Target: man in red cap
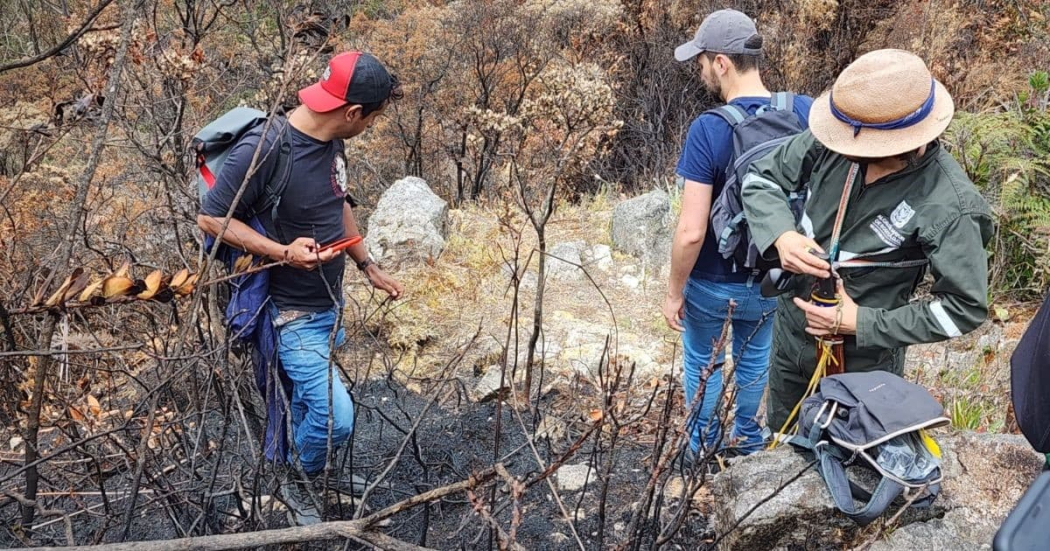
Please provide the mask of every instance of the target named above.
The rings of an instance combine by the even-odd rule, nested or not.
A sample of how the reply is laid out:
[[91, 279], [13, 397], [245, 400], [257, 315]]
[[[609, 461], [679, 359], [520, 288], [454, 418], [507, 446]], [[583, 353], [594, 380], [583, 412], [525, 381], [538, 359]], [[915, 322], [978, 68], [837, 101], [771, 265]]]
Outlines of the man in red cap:
[[[349, 440], [354, 426], [353, 403], [331, 357], [331, 342], [338, 346], [346, 339], [339, 323], [342, 301], [342, 278], [346, 262], [342, 251], [322, 250], [321, 244], [360, 235], [349, 201], [344, 141], [365, 132], [394, 100], [401, 98], [398, 82], [373, 55], [354, 51], [333, 56], [320, 81], [298, 92], [302, 104], [289, 115], [286, 123], [276, 120], [261, 147], [256, 168], [237, 198], [260, 143], [260, 134], [248, 134], [233, 147], [202, 206], [197, 223], [207, 233], [218, 236], [227, 213], [236, 200], [236, 208], [222, 239], [228, 244], [270, 260], [288, 262], [269, 269], [270, 313], [276, 333], [276, 355], [282, 370], [292, 382], [291, 405], [292, 430], [287, 460], [313, 480], [323, 472], [329, 452]], [[273, 153], [282, 131], [288, 132], [291, 165], [289, 181], [275, 209], [276, 217], [265, 211], [258, 216], [270, 216], [275, 235], [263, 235], [244, 222], [274, 173], [279, 155]], [[396, 299], [403, 293], [402, 285], [384, 272], [371, 258], [363, 241], [345, 250], [372, 285]], [[291, 507], [294, 523], [313, 524], [321, 519], [313, 507]]]

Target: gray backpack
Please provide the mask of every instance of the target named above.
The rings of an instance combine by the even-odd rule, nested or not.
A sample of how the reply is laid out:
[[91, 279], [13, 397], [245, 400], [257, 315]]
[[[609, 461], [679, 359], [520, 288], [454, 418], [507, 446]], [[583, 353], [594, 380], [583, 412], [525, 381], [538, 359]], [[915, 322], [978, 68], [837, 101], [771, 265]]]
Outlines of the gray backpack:
[[[798, 435], [789, 441], [792, 445], [812, 451], [818, 461], [818, 469], [837, 508], [860, 525], [865, 526], [883, 514], [895, 499], [905, 493], [923, 492], [913, 503], [912, 507], [928, 507], [939, 494], [941, 477], [939, 451], [924, 430], [951, 424], [942, 406], [922, 387], [889, 372], [875, 371], [834, 375], [821, 379], [816, 393], [803, 401]], [[848, 478], [846, 467], [856, 464], [874, 471], [880, 478], [874, 489], [869, 491]], [[854, 498], [864, 503], [859, 507], [854, 506]]]
[[[734, 260], [734, 271], [763, 271], [773, 266], [764, 261], [752, 240], [745, 217], [741, 197], [741, 185], [751, 163], [765, 156], [775, 148], [803, 130], [800, 120], [793, 110], [795, 96], [789, 92], [779, 92], [772, 95], [770, 106], [762, 106], [754, 115], [730, 103], [707, 112], [726, 120], [732, 129], [733, 141], [733, 151], [726, 173], [725, 185], [712, 204], [710, 219], [712, 233], [717, 240], [719, 253], [725, 258]], [[800, 218], [805, 198], [803, 194], [794, 194], [789, 199], [797, 222]]]
[[[192, 139], [191, 147], [196, 159], [197, 170], [195, 174], [199, 200], [203, 203], [207, 193], [215, 184], [217, 177], [232, 149], [241, 139], [250, 134], [261, 135], [266, 126], [267, 114], [261, 111], [246, 107], [238, 107], [230, 110], [201, 129]], [[266, 156], [272, 154], [278, 155], [271, 172], [267, 175], [265, 191], [248, 210], [245, 222], [257, 217], [270, 237], [282, 236], [278, 214], [281, 197], [293, 174], [291, 143], [286, 118], [277, 116], [267, 130], [273, 138], [273, 151], [265, 150], [260, 152], [259, 162], [261, 167]], [[268, 211], [269, 216], [260, 216]]]

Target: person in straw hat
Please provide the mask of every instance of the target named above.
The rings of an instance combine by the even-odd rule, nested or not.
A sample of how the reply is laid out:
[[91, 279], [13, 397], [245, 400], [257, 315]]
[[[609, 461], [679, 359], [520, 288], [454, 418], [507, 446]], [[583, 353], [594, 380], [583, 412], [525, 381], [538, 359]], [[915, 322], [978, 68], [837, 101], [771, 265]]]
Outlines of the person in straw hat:
[[[781, 296], [775, 319], [767, 404], [768, 427], [780, 428], [805, 392], [816, 365], [815, 335], [845, 334], [844, 361], [846, 372], [885, 370], [901, 375], [907, 345], [934, 342], [962, 335], [978, 327], [987, 316], [987, 259], [984, 249], [993, 229], [989, 206], [955, 160], [937, 140], [951, 122], [955, 104], [945, 87], [933, 77], [923, 61], [909, 51], [878, 50], [859, 57], [842, 72], [830, 90], [816, 99], [811, 109], [809, 130], [793, 138], [753, 165], [743, 183], [742, 200], [754, 241], [767, 259], [778, 259], [785, 271], [794, 273], [788, 294]], [[838, 308], [822, 308], [807, 302], [815, 278], [837, 277], [841, 302]], [[797, 228], [788, 205], [788, 193], [809, 190], [804, 214]], [[929, 295], [912, 301], [916, 288], [928, 272], [934, 279]]]

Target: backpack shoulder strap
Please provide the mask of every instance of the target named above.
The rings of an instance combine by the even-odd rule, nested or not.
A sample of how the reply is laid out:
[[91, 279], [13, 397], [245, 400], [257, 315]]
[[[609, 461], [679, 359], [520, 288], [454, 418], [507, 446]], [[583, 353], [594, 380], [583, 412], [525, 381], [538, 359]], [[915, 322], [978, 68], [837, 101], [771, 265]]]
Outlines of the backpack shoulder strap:
[[707, 111], [707, 112], [723, 119], [733, 128], [734, 128], [745, 120], [751, 115], [735, 105], [727, 104]]
[[266, 135], [260, 137], [261, 143], [265, 144], [267, 136], [272, 136], [276, 133], [274, 144], [277, 155], [272, 168], [268, 175], [263, 193], [252, 207], [250, 216], [257, 216], [268, 210], [270, 211], [269, 219], [259, 218], [268, 233], [283, 240], [284, 236], [279, 223], [278, 210], [282, 196], [288, 185], [292, 171], [292, 160], [291, 141], [289, 133], [287, 120], [281, 117], [274, 119], [267, 131]]
[[903, 493], [904, 487], [900, 484], [886, 477], [882, 477], [878, 484], [870, 494], [870, 499], [859, 508], [854, 505], [854, 497], [863, 498], [860, 492], [854, 493], [854, 486], [849, 479], [841, 460], [828, 451], [828, 443], [815, 448], [815, 453], [818, 459], [818, 468], [821, 475], [836, 507], [860, 526], [866, 526], [884, 513], [890, 506], [895, 499]]
[[794, 102], [795, 98], [795, 94], [788, 92], [777, 92], [772, 95], [770, 107], [774, 110], [793, 111]]

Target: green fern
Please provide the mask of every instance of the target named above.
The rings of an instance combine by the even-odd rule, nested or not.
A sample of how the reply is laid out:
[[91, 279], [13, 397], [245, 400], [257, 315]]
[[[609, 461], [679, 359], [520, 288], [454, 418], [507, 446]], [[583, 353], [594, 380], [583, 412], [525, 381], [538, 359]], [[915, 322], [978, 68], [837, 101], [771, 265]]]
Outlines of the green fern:
[[1034, 73], [1029, 80], [1030, 90], [1011, 105], [1004, 106], [1000, 111], [973, 114], [959, 113], [945, 136], [945, 143], [993, 207], [997, 223], [997, 233], [991, 245], [991, 289], [993, 295], [1032, 298], [1041, 296], [1050, 283], [1050, 117], [1045, 100], [1031, 101], [1036, 98], [1045, 98], [1050, 83], [1046, 74]]

